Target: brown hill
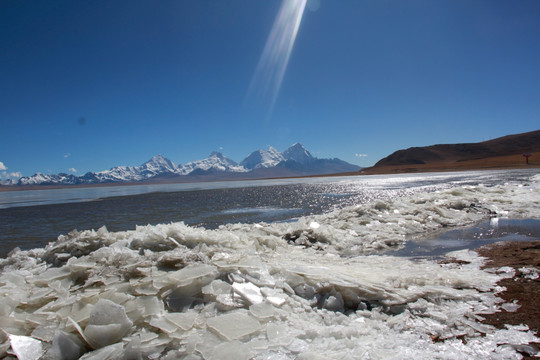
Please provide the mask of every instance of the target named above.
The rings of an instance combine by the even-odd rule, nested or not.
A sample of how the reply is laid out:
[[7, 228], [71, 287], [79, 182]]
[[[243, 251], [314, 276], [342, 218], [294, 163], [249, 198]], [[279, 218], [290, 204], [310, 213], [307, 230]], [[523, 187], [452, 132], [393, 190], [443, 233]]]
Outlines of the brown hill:
[[[372, 168], [364, 169], [363, 173], [375, 173], [429, 171], [456, 170], [494, 168], [503, 168], [540, 165], [540, 130], [525, 133], [505, 136], [500, 138], [478, 143], [442, 144], [423, 147], [415, 147], [397, 151], [377, 162]], [[531, 154], [528, 165], [523, 154]]]

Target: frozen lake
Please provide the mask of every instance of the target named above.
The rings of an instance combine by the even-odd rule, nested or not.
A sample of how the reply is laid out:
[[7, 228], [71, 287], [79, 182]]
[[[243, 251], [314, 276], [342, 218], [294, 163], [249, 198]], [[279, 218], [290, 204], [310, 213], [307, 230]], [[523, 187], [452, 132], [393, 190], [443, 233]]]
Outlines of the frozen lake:
[[[255, 183], [250, 186], [175, 190], [112, 197], [101, 196], [77, 202], [2, 208], [2, 240], [6, 247], [20, 246], [31, 250], [16, 250], [0, 261], [0, 352], [9, 349], [37, 360], [45, 352], [48, 358], [81, 358], [205, 359], [283, 360], [288, 359], [471, 359], [518, 359], [525, 344], [540, 341], [526, 326], [509, 326], [500, 330], [482, 323], [482, 315], [503, 309], [515, 310], [520, 304], [500, 303], [496, 281], [514, 274], [514, 269], [483, 270], [481, 257], [467, 249], [472, 242], [537, 238], [540, 215], [540, 176], [533, 171], [503, 171], [323, 179], [289, 184]], [[539, 277], [537, 268], [522, 268], [523, 276]], [[458, 261], [438, 262], [435, 258], [447, 253]]]
[[535, 171], [481, 171], [475, 172], [416, 174], [292, 179], [157, 185], [140, 185], [82, 188], [53, 189], [7, 192], [0, 192], [0, 254], [4, 255], [15, 246], [25, 249], [44, 245], [73, 230], [95, 229], [105, 226], [111, 231], [132, 230], [137, 225], [157, 224], [182, 221], [190, 225], [197, 225], [212, 229], [227, 223], [244, 223], [288, 221], [302, 216], [326, 213], [339, 208], [385, 199], [407, 196], [423, 192], [431, 192], [458, 186], [483, 184], [487, 186], [508, 182], [519, 182], [529, 177]]

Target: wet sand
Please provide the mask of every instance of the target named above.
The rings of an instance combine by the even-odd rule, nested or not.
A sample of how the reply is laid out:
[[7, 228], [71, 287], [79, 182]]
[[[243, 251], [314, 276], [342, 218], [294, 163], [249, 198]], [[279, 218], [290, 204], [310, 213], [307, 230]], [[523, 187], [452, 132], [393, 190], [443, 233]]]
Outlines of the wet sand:
[[[483, 315], [486, 324], [492, 325], [498, 328], [504, 328], [504, 324], [516, 325], [525, 324], [538, 336], [540, 336], [540, 278], [532, 279], [518, 269], [527, 268], [534, 268], [540, 272], [540, 240], [535, 241], [511, 242], [506, 242], [491, 244], [478, 249], [477, 251], [480, 255], [489, 259], [484, 268], [498, 268], [506, 266], [514, 268], [515, 274], [512, 278], [503, 279], [497, 284], [507, 289], [498, 295], [507, 303], [517, 302], [520, 306], [518, 310], [514, 312], [510, 312], [503, 310], [493, 314]], [[525, 359], [540, 359], [540, 358], [523, 353]], [[540, 342], [532, 345], [540, 349]]]

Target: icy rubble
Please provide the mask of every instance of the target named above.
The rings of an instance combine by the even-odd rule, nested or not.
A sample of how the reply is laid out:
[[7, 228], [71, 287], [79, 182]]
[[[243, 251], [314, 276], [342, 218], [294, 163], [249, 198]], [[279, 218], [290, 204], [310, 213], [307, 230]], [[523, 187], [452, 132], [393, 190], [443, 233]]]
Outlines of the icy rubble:
[[42, 249], [15, 251], [0, 263], [0, 356], [22, 359], [290, 359], [347, 358], [377, 359], [384, 358], [453, 359], [482, 358], [505, 359], [520, 358], [517, 350], [538, 339], [524, 326], [497, 330], [481, 323], [482, 315], [513, 304], [501, 304], [495, 293], [501, 290], [494, 284], [507, 273], [480, 271], [482, 260], [474, 252], [462, 251], [448, 255], [462, 262], [443, 264], [382, 255], [369, 255], [369, 251], [400, 246], [406, 237], [417, 236], [449, 226], [464, 226], [490, 216], [540, 217], [539, 176], [526, 186], [508, 184], [492, 187], [468, 187], [368, 204], [283, 224], [228, 225], [216, 230], [190, 227], [182, 223], [138, 227], [133, 231], [112, 233], [106, 230], [73, 232]]

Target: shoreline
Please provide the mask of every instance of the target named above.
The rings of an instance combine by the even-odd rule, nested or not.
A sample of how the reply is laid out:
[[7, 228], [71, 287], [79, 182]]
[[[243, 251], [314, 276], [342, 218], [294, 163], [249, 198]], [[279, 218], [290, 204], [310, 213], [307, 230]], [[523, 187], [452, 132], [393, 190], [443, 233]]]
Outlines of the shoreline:
[[289, 179], [315, 178], [319, 177], [322, 178], [348, 176], [392, 175], [401, 174], [443, 172], [478, 171], [505, 170], [534, 169], [540, 169], [540, 163], [518, 164], [506, 164], [479, 166], [476, 163], [471, 165], [469, 162], [464, 162], [456, 166], [456, 163], [421, 164], [413, 166], [409, 165], [402, 165], [378, 167], [370, 167], [364, 168], [357, 172], [349, 172], [317, 175], [287, 176], [259, 178], [207, 179], [198, 180], [190, 179], [171, 179], [159, 181], [154, 180], [135, 182], [104, 183], [86, 184], [62, 185], [0, 185], [0, 192], [10, 192], [36, 190], [50, 190], [57, 189], [107, 187], [130, 186], [145, 186], [175, 184], [191, 184], [213, 182], [225, 182], [248, 181]]
[[[492, 314], [482, 314], [483, 323], [494, 326], [499, 329], [504, 329], [506, 324], [511, 325], [527, 325], [536, 336], [540, 336], [540, 278], [535, 278], [540, 272], [540, 239], [531, 241], [499, 242], [481, 247], [475, 250], [480, 256], [487, 258], [484, 269], [498, 269], [502, 267], [511, 267], [514, 271], [514, 276], [500, 280], [497, 285], [505, 288], [497, 296], [507, 303], [520, 305], [516, 311], [508, 311], [504, 309]], [[525, 359], [540, 359], [537, 355], [540, 350], [540, 343], [529, 344], [528, 350], [524, 347], [522, 353]]]

